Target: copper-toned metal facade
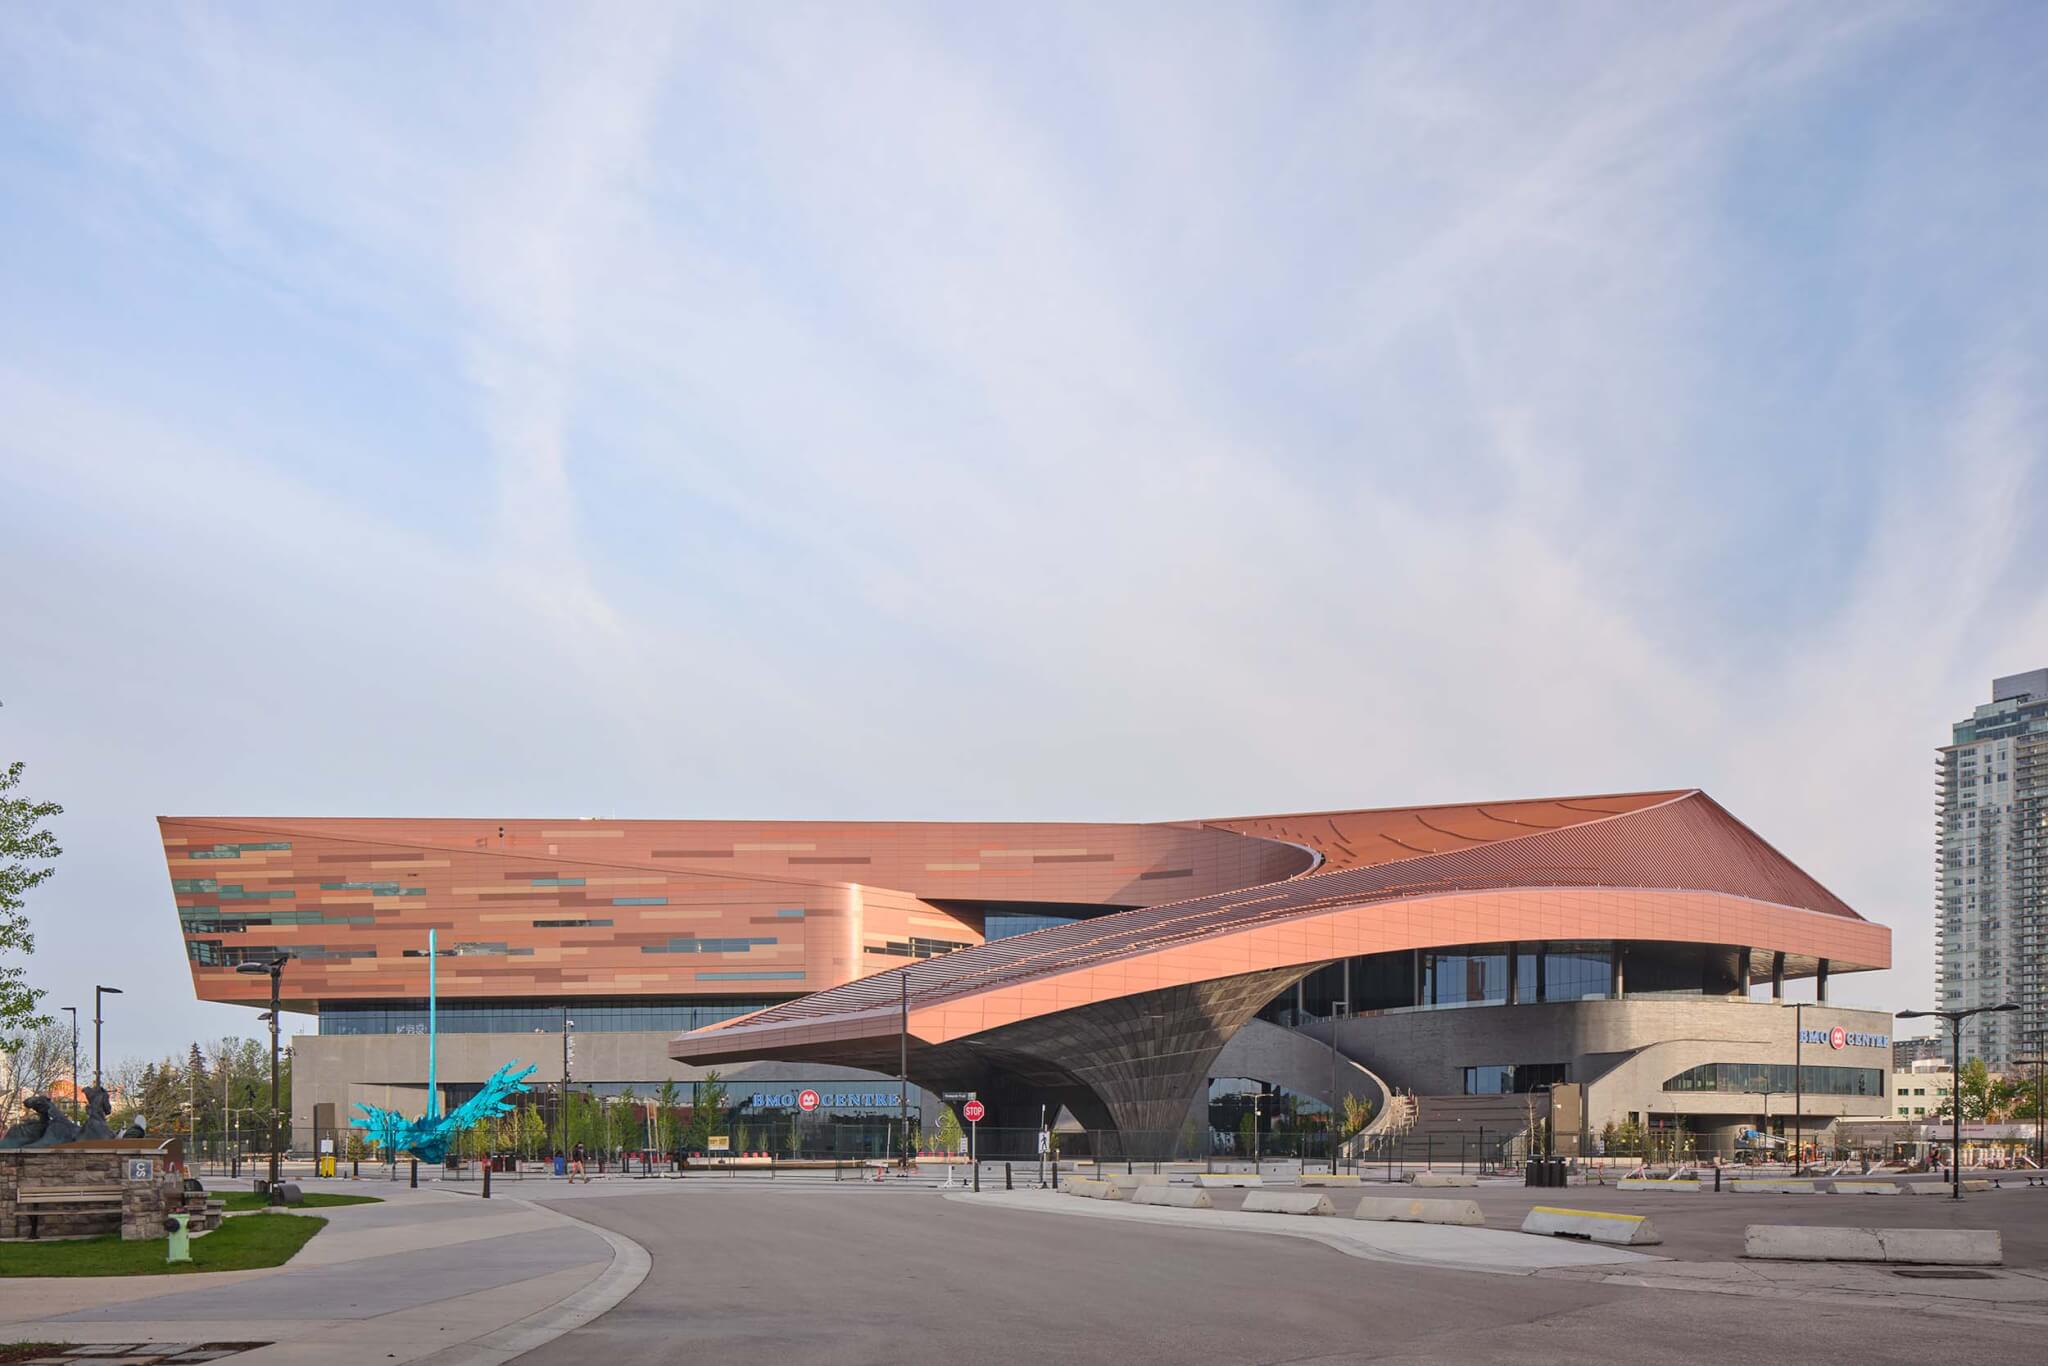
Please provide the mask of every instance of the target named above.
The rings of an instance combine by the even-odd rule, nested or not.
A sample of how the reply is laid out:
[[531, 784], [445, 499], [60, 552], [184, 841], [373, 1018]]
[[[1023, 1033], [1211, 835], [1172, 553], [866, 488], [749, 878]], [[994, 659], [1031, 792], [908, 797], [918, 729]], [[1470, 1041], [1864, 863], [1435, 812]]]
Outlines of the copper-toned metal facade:
[[[1050, 1095], [1092, 1124], [1123, 1129], [1163, 1126], [1181, 1111], [1221, 1046], [1276, 993], [1336, 960], [1409, 949], [1566, 940], [1700, 944], [1741, 952], [1755, 979], [1888, 967], [1889, 931], [1864, 920], [1701, 792], [1679, 791], [1143, 824], [163, 818], [161, 831], [196, 989], [203, 999], [258, 1004], [268, 983], [233, 971], [235, 962], [291, 954], [284, 980], [288, 1007], [419, 1000], [427, 991], [426, 930], [455, 952], [438, 976], [443, 999], [565, 1001], [596, 996], [779, 1002], [732, 1022], [674, 1038], [669, 1053], [687, 1064], [792, 1059], [894, 1072], [907, 993], [912, 1079], [929, 1087], [980, 1090], [997, 1111]], [[984, 943], [985, 916], [1005, 910], [1070, 918], [1076, 922]]]

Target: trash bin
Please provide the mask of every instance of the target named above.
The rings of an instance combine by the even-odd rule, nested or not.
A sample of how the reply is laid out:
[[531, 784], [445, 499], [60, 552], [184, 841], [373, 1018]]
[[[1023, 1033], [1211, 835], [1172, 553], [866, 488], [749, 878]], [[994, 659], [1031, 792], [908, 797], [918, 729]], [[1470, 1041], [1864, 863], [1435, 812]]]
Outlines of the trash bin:
[[567, 1169], [566, 1160], [563, 1156], [558, 1154], [553, 1159], [553, 1174], [557, 1176], [566, 1175]]

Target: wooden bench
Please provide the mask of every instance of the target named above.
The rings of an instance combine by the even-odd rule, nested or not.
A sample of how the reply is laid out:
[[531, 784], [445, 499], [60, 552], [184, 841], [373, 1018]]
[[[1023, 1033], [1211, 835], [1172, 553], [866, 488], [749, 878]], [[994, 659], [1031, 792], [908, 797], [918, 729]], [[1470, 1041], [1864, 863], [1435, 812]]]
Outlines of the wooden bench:
[[122, 1187], [101, 1185], [23, 1187], [16, 1192], [16, 1206], [30, 1220], [30, 1239], [40, 1238], [40, 1218], [47, 1208], [111, 1206], [119, 1211], [123, 1200]]

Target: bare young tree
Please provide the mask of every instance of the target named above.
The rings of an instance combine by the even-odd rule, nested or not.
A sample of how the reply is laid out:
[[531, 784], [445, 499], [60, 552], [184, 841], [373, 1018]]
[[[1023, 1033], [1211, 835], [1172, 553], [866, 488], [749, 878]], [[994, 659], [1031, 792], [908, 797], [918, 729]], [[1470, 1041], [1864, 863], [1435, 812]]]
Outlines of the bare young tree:
[[0, 1120], [10, 1124], [20, 1117], [21, 1105], [30, 1097], [49, 1093], [52, 1087], [63, 1082], [68, 1092], [71, 1064], [71, 1033], [68, 1025], [47, 1023], [15, 1036], [5, 1090], [0, 1092]]

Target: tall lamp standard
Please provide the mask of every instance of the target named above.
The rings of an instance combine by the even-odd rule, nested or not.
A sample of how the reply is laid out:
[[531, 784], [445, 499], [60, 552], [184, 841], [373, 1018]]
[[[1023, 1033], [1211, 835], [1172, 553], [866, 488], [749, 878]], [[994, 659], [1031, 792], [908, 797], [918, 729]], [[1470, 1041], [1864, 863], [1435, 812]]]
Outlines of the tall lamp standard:
[[62, 1008], [70, 1014], [72, 1039], [71, 1060], [72, 1107], [74, 1118], [82, 1118], [82, 1098], [79, 1093], [78, 1079], [79, 1028], [77, 1006], [67, 1006]]
[[125, 994], [120, 988], [95, 985], [94, 1021], [95, 1025], [95, 1088], [102, 1086], [102, 1059], [101, 1048], [103, 1017], [102, 999], [105, 994]]
[[279, 1030], [281, 1014], [281, 974], [289, 955], [279, 954], [267, 962], [246, 961], [237, 965], [236, 972], [249, 975], [269, 974], [270, 980], [270, 1078], [268, 1191], [267, 1204], [281, 1204], [283, 1199], [279, 1190], [280, 1172], [280, 1157], [278, 1127], [279, 1085]]
[[2044, 1149], [2043, 1116], [2043, 1068], [2048, 1066], [2048, 1057], [2035, 1056], [2015, 1058], [2013, 1063], [2024, 1066], [2029, 1065], [2034, 1068], [2036, 1099], [2035, 1132], [2034, 1136], [2035, 1162], [2037, 1169], [2048, 1164], [2048, 1149]]
[[[1352, 1010], [1350, 958], [1343, 961], [1344, 999], [1330, 1003], [1330, 1120], [1328, 1132], [1330, 1145], [1329, 1158], [1331, 1175], [1336, 1175], [1338, 1168], [1338, 1134], [1343, 1112], [1339, 1091], [1338, 1021]], [[1482, 1131], [1481, 1163], [1484, 1163]]]
[[1794, 1097], [1795, 1144], [1793, 1151], [1793, 1176], [1797, 1176], [1803, 1171], [1804, 1161], [1803, 1136], [1803, 1010], [1804, 1002], [1795, 1002], [1793, 1006], [1795, 1013], [1795, 1040]]
[[1952, 1034], [1953, 1059], [1951, 1093], [1952, 1127], [1952, 1199], [1961, 1199], [1961, 1152], [1960, 1143], [1962, 1118], [1960, 1029], [1963, 1021], [1978, 1014], [2018, 1012], [2019, 1006], [2009, 1002], [1994, 1006], [1984, 1006], [1961, 1009], [1909, 1010], [1896, 1012], [1897, 1018], [1938, 1018], [1948, 1023]]

